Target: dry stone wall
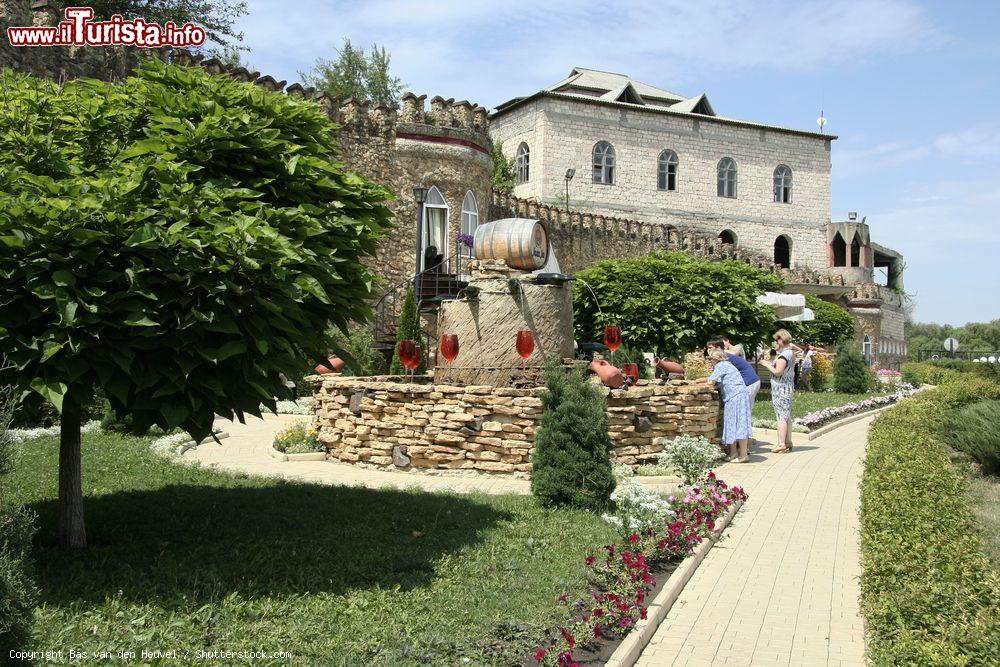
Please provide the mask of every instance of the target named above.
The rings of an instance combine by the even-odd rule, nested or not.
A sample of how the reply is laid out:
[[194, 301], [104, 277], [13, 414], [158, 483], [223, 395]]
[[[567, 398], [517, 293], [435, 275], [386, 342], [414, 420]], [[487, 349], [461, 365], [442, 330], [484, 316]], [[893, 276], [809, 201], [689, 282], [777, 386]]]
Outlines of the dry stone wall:
[[[535, 436], [542, 412], [539, 388], [524, 389], [486, 386], [455, 386], [397, 382], [387, 378], [317, 377], [314, 407], [320, 440], [333, 460], [392, 468], [477, 471], [483, 473], [530, 473]], [[631, 464], [653, 461], [663, 447], [663, 439], [683, 434], [702, 435], [717, 442], [720, 412], [717, 392], [706, 385], [684, 381], [643, 381], [628, 390], [607, 390], [613, 448], [612, 457], [615, 462]]]
[[[104, 80], [119, 80], [128, 75], [138, 64], [143, 55], [155, 55], [159, 52], [126, 47], [15, 47], [10, 44], [4, 31], [0, 36], [0, 70], [7, 69], [31, 74], [38, 77], [61, 81], [79, 78], [94, 78]], [[0, 30], [12, 26], [53, 26], [63, 18], [56, 3], [43, 0], [0, 0]]]

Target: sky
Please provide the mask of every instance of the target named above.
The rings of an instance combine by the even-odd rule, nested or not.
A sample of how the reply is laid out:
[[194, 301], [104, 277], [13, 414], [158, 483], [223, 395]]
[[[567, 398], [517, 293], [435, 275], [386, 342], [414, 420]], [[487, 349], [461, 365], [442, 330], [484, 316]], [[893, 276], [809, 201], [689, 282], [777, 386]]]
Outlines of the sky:
[[814, 131], [821, 108], [828, 121], [825, 132], [839, 136], [832, 151], [832, 220], [846, 220], [849, 210], [867, 217], [873, 240], [905, 254], [905, 287], [915, 300], [914, 320], [956, 325], [1000, 318], [1000, 42], [994, 32], [1000, 21], [1000, 3], [992, 1], [836, 0], [813, 1], [662, 0], [622, 3], [572, 0], [481, 2], [474, 0], [247, 0], [249, 13], [239, 21], [252, 68], [292, 83], [320, 57], [332, 58], [346, 36], [357, 46], [384, 45], [392, 56], [391, 70], [415, 93], [463, 99], [491, 108], [514, 97], [530, 94], [564, 78], [575, 65], [620, 73], [687, 96], [705, 92], [720, 115]]

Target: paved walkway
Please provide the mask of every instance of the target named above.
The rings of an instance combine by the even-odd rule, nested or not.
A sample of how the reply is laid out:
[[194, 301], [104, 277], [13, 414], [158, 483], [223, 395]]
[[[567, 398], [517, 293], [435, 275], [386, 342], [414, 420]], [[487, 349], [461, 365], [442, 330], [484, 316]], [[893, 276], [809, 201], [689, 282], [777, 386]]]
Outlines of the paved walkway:
[[641, 667], [720, 665], [750, 665], [760, 667], [775, 665], [864, 665], [863, 623], [858, 608], [860, 566], [858, 542], [859, 483], [870, 417], [838, 429], [811, 442], [798, 443], [791, 454], [770, 455], [773, 439], [756, 449], [751, 464], [724, 464], [717, 473], [728, 483], [744, 486], [750, 497], [724, 535], [723, 540], [710, 551], [651, 640], [637, 664]]
[[292, 421], [310, 419], [303, 415], [267, 415], [263, 420], [248, 416], [246, 424], [219, 419], [215, 424], [230, 435], [219, 443], [209, 442], [187, 451], [183, 458], [228, 471], [284, 478], [323, 484], [352, 486], [359, 485], [369, 488], [402, 488], [417, 487], [430, 491], [450, 490], [462, 493], [479, 491], [490, 494], [515, 493], [526, 494], [530, 492], [530, 481], [482, 476], [455, 477], [379, 470], [328, 461], [303, 461], [293, 462], [279, 461], [270, 455], [274, 433]]

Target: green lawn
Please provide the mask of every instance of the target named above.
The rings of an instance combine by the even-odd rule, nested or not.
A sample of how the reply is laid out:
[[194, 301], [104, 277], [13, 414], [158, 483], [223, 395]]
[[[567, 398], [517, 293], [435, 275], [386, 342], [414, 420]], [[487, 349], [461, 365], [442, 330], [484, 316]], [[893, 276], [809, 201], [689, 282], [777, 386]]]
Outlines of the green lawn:
[[[877, 394], [850, 394], [831, 392], [818, 392], [796, 391], [793, 398], [792, 411], [793, 419], [821, 409], [838, 406], [857, 401], [863, 400]], [[775, 417], [770, 394], [761, 392], [757, 395], [755, 404], [752, 413], [754, 419], [764, 419], [773, 421]]]
[[36, 622], [33, 648], [95, 651], [109, 648], [182, 650], [181, 662], [194, 662], [197, 650], [291, 651], [299, 664], [509, 664], [521, 660], [540, 638], [542, 630], [566, 618], [555, 599], [560, 593], [579, 594], [585, 590], [583, 556], [614, 538], [614, 533], [594, 513], [540, 509], [531, 498], [473, 496], [318, 486], [232, 476], [173, 463], [148, 453], [146, 439], [99, 433], [84, 437], [84, 480], [89, 550], [69, 554], [53, 549], [57, 486], [57, 442], [50, 438], [23, 443], [14, 492], [38, 514], [37, 578], [43, 595]]

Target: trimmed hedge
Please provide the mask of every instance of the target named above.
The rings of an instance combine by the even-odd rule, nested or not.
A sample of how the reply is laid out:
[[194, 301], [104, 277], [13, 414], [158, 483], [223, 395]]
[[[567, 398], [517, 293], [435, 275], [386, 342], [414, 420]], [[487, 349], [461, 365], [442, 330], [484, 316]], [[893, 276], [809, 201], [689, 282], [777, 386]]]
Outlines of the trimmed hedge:
[[940, 385], [951, 382], [962, 377], [963, 373], [953, 369], [920, 362], [902, 364], [901, 371], [903, 381], [916, 386], [924, 384]]
[[981, 378], [961, 374], [939, 387], [906, 400], [879, 416], [872, 425], [861, 488], [862, 611], [867, 621], [869, 657], [873, 664], [960, 665], [993, 665], [1000, 654], [1000, 577], [984, 555], [965, 493], [965, 481], [950, 465], [947, 447], [936, 436], [943, 414], [949, 410], [984, 398], [1000, 398], [1000, 385]]

